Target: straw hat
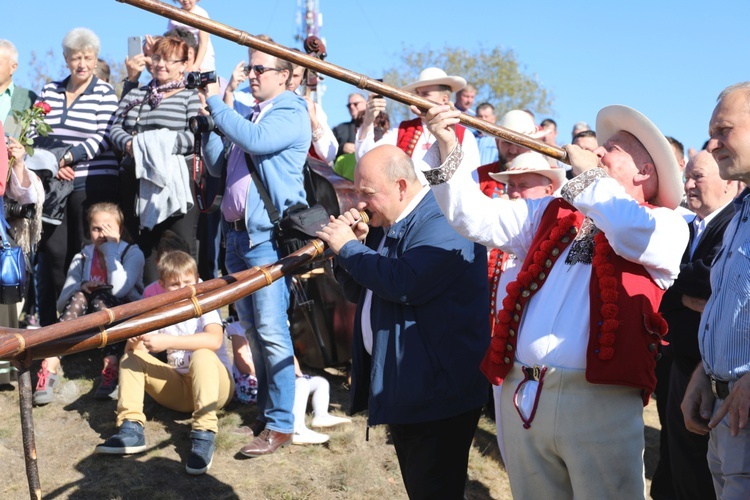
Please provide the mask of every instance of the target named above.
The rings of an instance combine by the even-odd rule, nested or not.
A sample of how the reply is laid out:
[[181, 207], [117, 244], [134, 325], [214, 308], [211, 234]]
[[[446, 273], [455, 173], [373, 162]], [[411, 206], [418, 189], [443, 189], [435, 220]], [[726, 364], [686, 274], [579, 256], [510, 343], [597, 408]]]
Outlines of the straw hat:
[[528, 136], [532, 138], [537, 139], [547, 135], [550, 129], [545, 129], [539, 130], [531, 116], [526, 112], [522, 110], [513, 110], [506, 112], [498, 123], [500, 126]]
[[679, 205], [682, 199], [683, 190], [680, 170], [672, 148], [664, 136], [654, 124], [641, 113], [629, 107], [621, 105], [612, 105], [601, 109], [598, 114], [596, 122], [597, 140], [601, 146], [618, 131], [626, 131], [636, 137], [643, 145], [653, 160], [658, 176], [658, 192], [656, 198], [652, 200], [655, 205], [673, 209]]
[[511, 163], [509, 167], [506, 171], [498, 173], [489, 173], [490, 177], [506, 185], [510, 177], [515, 175], [531, 173], [540, 175], [549, 179], [552, 183], [553, 191], [557, 191], [562, 185], [566, 179], [565, 170], [561, 168], [551, 167], [545, 156], [536, 152], [530, 151], [518, 155]]
[[457, 76], [450, 76], [446, 74], [447, 73], [440, 68], [432, 67], [423, 70], [420, 74], [418, 80], [403, 87], [402, 90], [410, 92], [414, 92], [418, 88], [433, 85], [445, 85], [450, 87], [452, 92], [456, 92], [462, 89], [466, 86], [466, 81], [464, 78]]

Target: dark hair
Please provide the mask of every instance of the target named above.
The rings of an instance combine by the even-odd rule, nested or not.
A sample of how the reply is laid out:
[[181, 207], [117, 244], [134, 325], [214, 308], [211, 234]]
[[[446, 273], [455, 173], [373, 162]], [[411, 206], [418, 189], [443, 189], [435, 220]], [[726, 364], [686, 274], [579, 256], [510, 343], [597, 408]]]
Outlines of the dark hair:
[[671, 145], [676, 149], [678, 154], [680, 157], [684, 157], [684, 147], [682, 143], [674, 138], [670, 136], [665, 136], [665, 137], [670, 144]]
[[190, 47], [197, 50], [199, 46], [199, 42], [196, 37], [192, 32], [185, 28], [177, 27], [164, 33], [164, 37], [168, 37], [178, 39], [183, 41]]
[[579, 132], [573, 137], [573, 141], [574, 141], [579, 138], [587, 137], [591, 137], [596, 138], [596, 132], [592, 130], [585, 130], [580, 132]]
[[99, 58], [96, 65], [95, 69], [95, 73], [96, 77], [108, 83], [110, 79], [111, 73], [110, 67], [107, 62], [103, 59]]
[[547, 125], [552, 124], [557, 130], [557, 125], [555, 121], [554, 120], [550, 118], [546, 118], [541, 122], [540, 126], [543, 128]]
[[479, 112], [483, 110], [488, 108], [492, 111], [494, 112], [494, 108], [495, 109], [493, 105], [487, 102], [483, 102], [476, 107], [476, 112]]
[[153, 44], [152, 54], [158, 55], [165, 59], [171, 56], [175, 56], [179, 60], [183, 62], [188, 62], [188, 45], [183, 40], [170, 37], [162, 37]]
[[189, 244], [180, 236], [172, 230], [165, 230], [162, 235], [157, 245], [156, 260], [158, 262], [166, 254], [172, 251], [180, 251], [190, 254], [190, 249]]

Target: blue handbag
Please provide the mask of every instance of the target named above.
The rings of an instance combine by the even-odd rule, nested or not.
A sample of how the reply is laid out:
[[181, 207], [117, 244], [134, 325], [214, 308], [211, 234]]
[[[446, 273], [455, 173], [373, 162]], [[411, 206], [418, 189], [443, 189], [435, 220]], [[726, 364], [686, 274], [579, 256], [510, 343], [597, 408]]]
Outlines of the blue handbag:
[[0, 236], [2, 239], [2, 249], [0, 249], [0, 303], [5, 304], [11, 304], [19, 302], [24, 298], [26, 289], [27, 279], [27, 258], [23, 251], [20, 247], [12, 245], [12, 241], [7, 233], [8, 224], [5, 217], [5, 212], [3, 199], [0, 195]]

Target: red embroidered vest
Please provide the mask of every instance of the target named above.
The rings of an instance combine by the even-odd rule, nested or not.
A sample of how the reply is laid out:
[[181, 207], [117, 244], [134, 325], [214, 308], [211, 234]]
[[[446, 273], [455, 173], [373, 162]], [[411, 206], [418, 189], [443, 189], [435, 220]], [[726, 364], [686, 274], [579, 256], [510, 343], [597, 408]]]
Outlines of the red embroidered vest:
[[[420, 118], [415, 118], [415, 119], [401, 122], [399, 125], [396, 146], [406, 152], [407, 155], [411, 157], [415, 146], [423, 132], [422, 122]], [[455, 132], [458, 140], [462, 145], [465, 130], [467, 129], [458, 123], [455, 127]]]
[[[589, 285], [590, 311], [589, 338], [587, 348], [586, 379], [591, 383], [623, 385], [641, 388], [645, 406], [657, 383], [654, 370], [661, 338], [666, 332], [665, 324], [657, 312], [664, 291], [655, 284], [644, 267], [616, 255], [603, 236], [595, 239], [595, 253]], [[574, 239], [585, 217], [564, 200], [559, 198], [551, 201], [544, 213], [517, 280], [508, 286], [508, 295], [503, 301], [504, 308], [499, 313], [491, 344], [480, 367], [492, 384], [499, 385], [514, 365], [518, 335], [518, 329], [526, 304], [543, 285], [548, 274], [563, 251]], [[596, 245], [610, 250], [597, 254]], [[602, 283], [606, 284], [607, 290], [602, 294]]]

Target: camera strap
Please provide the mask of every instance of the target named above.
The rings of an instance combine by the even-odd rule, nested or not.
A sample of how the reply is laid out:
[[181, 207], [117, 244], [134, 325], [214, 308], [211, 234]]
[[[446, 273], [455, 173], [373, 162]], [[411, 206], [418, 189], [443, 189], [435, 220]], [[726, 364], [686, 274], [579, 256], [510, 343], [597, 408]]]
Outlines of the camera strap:
[[[192, 174], [192, 178], [194, 186], [194, 197], [198, 208], [201, 213], [210, 213], [214, 212], [220, 207], [226, 182], [226, 168], [222, 168], [218, 186], [213, 194], [213, 198], [209, 201], [210, 197], [207, 174], [204, 167], [203, 158], [201, 152], [201, 133], [197, 132], [194, 136]], [[225, 146], [224, 151], [224, 155], [226, 158], [227, 149]]]

